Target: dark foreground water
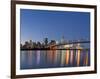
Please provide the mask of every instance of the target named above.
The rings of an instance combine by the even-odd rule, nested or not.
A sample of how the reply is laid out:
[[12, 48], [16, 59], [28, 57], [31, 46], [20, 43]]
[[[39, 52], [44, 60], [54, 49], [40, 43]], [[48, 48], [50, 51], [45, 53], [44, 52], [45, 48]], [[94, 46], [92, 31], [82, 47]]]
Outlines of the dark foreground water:
[[20, 62], [20, 68], [23, 69], [30, 69], [45, 68], [53, 68], [68, 67], [74, 67], [85, 66], [89, 66], [90, 64], [90, 51], [88, 50], [42, 50], [38, 51], [40, 50], [36, 51], [37, 50], [33, 51], [33, 50], [31, 51], [21, 51]]

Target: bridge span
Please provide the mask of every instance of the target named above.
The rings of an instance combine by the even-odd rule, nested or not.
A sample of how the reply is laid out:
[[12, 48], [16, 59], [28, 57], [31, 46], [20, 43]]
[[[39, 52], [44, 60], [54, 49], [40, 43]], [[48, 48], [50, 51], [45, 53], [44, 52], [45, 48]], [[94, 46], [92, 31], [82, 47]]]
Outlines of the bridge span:
[[60, 46], [69, 45], [69, 46], [72, 45], [77, 45], [90, 43], [90, 41], [74, 41], [70, 42], [64, 43], [53, 44], [46, 46], [52, 48]]

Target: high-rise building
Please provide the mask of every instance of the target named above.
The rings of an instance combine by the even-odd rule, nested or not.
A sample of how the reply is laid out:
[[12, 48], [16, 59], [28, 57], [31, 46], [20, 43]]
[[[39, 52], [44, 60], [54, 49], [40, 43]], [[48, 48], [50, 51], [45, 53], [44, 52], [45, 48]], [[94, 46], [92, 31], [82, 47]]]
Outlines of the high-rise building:
[[31, 39], [29, 42], [30, 43], [29, 47], [32, 48], [33, 48], [33, 43]]
[[63, 35], [61, 39], [61, 44], [65, 43], [65, 39]]
[[46, 48], [48, 44], [48, 38], [44, 38], [44, 43]]

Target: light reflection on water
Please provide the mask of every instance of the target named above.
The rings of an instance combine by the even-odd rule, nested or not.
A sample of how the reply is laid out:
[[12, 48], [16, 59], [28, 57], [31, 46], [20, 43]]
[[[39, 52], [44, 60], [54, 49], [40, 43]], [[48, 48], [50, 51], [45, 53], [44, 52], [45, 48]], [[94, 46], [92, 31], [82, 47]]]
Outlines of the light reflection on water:
[[90, 64], [90, 50], [39, 50], [41, 51], [37, 50], [33, 50], [31, 51], [21, 51], [20, 62], [20, 68], [23, 69], [29, 69], [44, 68], [51, 68], [66, 67], [74, 67], [85, 66], [89, 66]]

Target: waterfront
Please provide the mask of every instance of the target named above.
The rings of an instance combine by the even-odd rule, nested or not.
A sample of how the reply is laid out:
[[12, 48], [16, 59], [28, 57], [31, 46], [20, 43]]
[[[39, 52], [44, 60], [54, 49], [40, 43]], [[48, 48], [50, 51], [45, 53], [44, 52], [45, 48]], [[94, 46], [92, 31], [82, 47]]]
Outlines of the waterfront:
[[90, 50], [88, 49], [83, 49], [79, 50], [81, 49], [77, 50], [79, 49], [75, 50], [71, 50], [67, 49], [65, 50], [30, 50], [24, 51], [26, 50], [22, 51], [21, 49], [20, 56], [20, 68], [23, 69], [32, 69], [47, 68], [54, 68], [69, 67], [76, 67], [89, 66], [90, 64]]

